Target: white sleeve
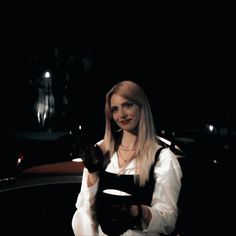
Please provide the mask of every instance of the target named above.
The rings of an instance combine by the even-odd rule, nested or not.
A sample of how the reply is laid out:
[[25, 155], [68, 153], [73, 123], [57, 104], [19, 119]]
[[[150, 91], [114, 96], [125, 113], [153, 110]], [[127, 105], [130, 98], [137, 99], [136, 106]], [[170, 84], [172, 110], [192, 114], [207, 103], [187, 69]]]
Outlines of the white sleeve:
[[79, 193], [77, 199], [75, 206], [76, 206], [76, 210], [73, 216], [72, 221], [72, 226], [75, 236], [90, 235], [95, 235], [97, 230], [97, 225], [95, 220], [94, 219], [94, 206], [95, 198], [98, 186], [98, 182], [92, 186], [91, 187], [87, 187], [88, 172], [87, 168], [84, 168], [83, 173], [81, 188]]
[[175, 226], [177, 220], [178, 212], [177, 204], [181, 186], [182, 171], [179, 163], [174, 153], [168, 148], [162, 150], [159, 156], [159, 159], [154, 169], [154, 174], [156, 181], [152, 201], [150, 209], [152, 216], [152, 218], [148, 226], [143, 232], [153, 232], [166, 234], [170, 234], [174, 230]]

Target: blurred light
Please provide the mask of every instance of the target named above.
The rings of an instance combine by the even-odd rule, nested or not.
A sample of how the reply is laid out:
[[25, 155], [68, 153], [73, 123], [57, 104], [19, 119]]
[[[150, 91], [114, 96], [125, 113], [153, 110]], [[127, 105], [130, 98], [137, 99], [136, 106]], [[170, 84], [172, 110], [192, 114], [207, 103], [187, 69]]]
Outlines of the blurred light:
[[208, 133], [210, 133], [214, 135], [217, 135], [218, 131], [216, 127], [212, 125], [209, 124], [207, 125], [206, 126]]
[[212, 132], [214, 130], [214, 126], [212, 125], [208, 125], [209, 132], [210, 130]]
[[20, 153], [18, 158], [17, 161], [17, 165], [19, 165], [24, 159], [24, 155], [21, 153]]
[[0, 182], [2, 182], [16, 179], [16, 177], [6, 177], [8, 178], [4, 178], [0, 179]]
[[158, 139], [164, 143], [170, 146], [171, 144], [172, 143], [168, 140], [162, 137], [158, 136], [157, 137]]
[[53, 92], [52, 83], [51, 73], [49, 71], [45, 71], [42, 76], [38, 79], [38, 83], [37, 92], [38, 96], [35, 103], [35, 110], [37, 118], [39, 124], [43, 127], [44, 127], [46, 123], [49, 129], [52, 124], [52, 120], [55, 114], [55, 100]]
[[[156, 136], [158, 137], [156, 138], [165, 144], [168, 144], [166, 145], [171, 146], [172, 143], [170, 143], [172, 142], [160, 136]], [[182, 152], [181, 148], [176, 145], [174, 145], [174, 148], [177, 150]]]
[[80, 158], [76, 158], [71, 160], [74, 162], [82, 162], [82, 159]]
[[224, 147], [224, 149], [228, 150], [229, 149], [229, 145], [227, 144], [225, 144]]
[[44, 74], [44, 78], [50, 78], [51, 76], [50, 72], [48, 71], [47, 70]]
[[165, 134], [165, 130], [161, 130], [161, 132], [160, 130], [161, 134], [165, 135], [163, 134]]

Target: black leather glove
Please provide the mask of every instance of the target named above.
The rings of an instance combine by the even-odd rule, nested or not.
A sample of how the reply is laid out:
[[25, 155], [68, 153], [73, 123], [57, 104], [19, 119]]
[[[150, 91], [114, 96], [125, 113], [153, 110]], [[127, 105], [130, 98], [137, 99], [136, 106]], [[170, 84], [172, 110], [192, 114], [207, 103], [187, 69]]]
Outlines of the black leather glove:
[[80, 156], [83, 161], [84, 166], [87, 168], [90, 173], [97, 172], [95, 171], [100, 171], [103, 167], [104, 160], [104, 156], [99, 146], [98, 145], [88, 144], [90, 145], [86, 145], [84, 149], [80, 151]]
[[103, 232], [108, 235], [121, 235], [129, 229], [141, 229], [141, 216], [138, 205], [133, 205], [133, 201], [132, 197], [128, 196], [123, 196], [109, 195], [103, 194], [103, 200], [99, 204], [97, 209], [97, 213], [98, 221], [101, 227]]
[[124, 228], [123, 229], [123, 232], [127, 230], [128, 229], [141, 229], [141, 206], [139, 205], [130, 205], [126, 203], [119, 203], [121, 204], [114, 205], [112, 206], [113, 210], [113, 219], [111, 219], [115, 222], [122, 222], [121, 226], [120, 224], [120, 229]]

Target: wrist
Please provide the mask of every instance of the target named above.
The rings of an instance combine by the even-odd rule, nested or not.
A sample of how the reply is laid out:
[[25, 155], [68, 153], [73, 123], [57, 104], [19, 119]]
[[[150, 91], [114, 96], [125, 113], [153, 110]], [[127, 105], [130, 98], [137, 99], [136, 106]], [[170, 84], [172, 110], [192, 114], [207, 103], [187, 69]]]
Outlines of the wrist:
[[140, 205], [140, 209], [139, 211], [142, 218], [144, 222], [148, 225], [150, 223], [152, 215], [151, 216], [151, 212], [148, 206], [144, 205]]
[[94, 185], [94, 183], [95, 185], [99, 177], [98, 174], [98, 172], [94, 172], [92, 173], [88, 173], [87, 186], [89, 187]]

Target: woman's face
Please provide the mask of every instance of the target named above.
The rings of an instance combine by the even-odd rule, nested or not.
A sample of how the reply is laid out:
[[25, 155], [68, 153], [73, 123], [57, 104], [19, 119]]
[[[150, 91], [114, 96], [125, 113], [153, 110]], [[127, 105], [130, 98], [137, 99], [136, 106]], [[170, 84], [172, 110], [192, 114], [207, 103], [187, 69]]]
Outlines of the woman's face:
[[140, 107], [136, 104], [129, 100], [128, 100], [121, 96], [117, 94], [113, 94], [111, 97], [111, 101], [110, 102], [112, 115], [114, 120], [118, 126], [124, 130], [129, 131], [133, 131], [137, 128], [140, 118]]

